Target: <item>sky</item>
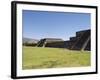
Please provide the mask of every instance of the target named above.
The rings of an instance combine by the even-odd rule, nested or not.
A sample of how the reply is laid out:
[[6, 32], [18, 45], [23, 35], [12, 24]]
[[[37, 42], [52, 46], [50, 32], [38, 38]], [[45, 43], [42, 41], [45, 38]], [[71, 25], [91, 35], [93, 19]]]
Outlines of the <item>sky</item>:
[[80, 13], [64, 12], [57, 12], [43, 11], [39, 11], [27, 10], [23, 10], [22, 15], [22, 19], [23, 33], [23, 37], [28, 38], [36, 39], [47, 38], [60, 38], [64, 40], [69, 40], [70, 37], [74, 37], [77, 30], [78, 31], [83, 30], [90, 29], [91, 25], [91, 17], [90, 13]]

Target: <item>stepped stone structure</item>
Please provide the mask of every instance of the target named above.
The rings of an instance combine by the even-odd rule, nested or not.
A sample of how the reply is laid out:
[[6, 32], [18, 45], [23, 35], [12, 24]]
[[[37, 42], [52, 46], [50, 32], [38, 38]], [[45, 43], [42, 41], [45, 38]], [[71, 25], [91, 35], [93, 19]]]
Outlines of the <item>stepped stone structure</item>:
[[[45, 39], [41, 39], [38, 43], [37, 46], [40, 47], [46, 47], [47, 43], [50, 43], [64, 41], [62, 39], [56, 38], [43, 38]], [[48, 47], [49, 47], [49, 46], [48, 45]]]
[[74, 37], [70, 37], [70, 40], [68, 41], [63, 41], [62, 39], [52, 38], [45, 38], [40, 40], [37, 45], [39, 47], [47, 47], [60, 48], [65, 48], [73, 50], [89, 50], [90, 52], [91, 46], [90, 42], [91, 44], [91, 30], [90, 29], [88, 30], [84, 30], [76, 32], [76, 36]]
[[74, 50], [90, 50], [91, 37], [91, 33], [90, 35], [91, 31], [89, 30], [82, 30], [84, 31], [80, 31], [76, 32], [76, 37], [70, 37], [70, 41], [68, 43], [68, 48]]

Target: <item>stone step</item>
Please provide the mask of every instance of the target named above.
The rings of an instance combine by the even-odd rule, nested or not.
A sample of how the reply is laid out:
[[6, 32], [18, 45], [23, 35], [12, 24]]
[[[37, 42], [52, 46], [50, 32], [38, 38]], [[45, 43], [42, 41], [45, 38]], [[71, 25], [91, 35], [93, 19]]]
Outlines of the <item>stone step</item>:
[[76, 37], [79, 37], [85, 33], [86, 32], [91, 30], [89, 29], [90, 30], [86, 30], [78, 31], [76, 33]]

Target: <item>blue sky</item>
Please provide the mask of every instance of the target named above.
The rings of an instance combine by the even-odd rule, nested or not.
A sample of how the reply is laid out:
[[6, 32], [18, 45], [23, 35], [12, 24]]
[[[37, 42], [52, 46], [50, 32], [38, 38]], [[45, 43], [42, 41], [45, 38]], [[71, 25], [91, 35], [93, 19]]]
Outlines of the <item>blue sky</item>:
[[80, 13], [64, 12], [54, 12], [40, 11], [24, 10], [23, 9], [22, 17], [23, 33], [23, 37], [36, 39], [47, 38], [62, 38], [64, 40], [68, 40], [70, 36], [71, 37], [75, 36], [75, 32], [78, 31], [88, 29], [90, 29], [91, 23], [90, 25], [91, 15], [88, 13]]

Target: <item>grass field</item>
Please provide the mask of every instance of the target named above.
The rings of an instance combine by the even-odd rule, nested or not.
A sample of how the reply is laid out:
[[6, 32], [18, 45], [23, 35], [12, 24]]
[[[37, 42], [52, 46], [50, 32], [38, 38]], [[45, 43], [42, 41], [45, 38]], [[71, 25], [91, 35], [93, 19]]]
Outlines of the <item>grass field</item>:
[[36, 69], [40, 68], [38, 69], [43, 68], [53, 68], [60, 67], [58, 68], [63, 67], [77, 67], [90, 66], [90, 56], [91, 56], [89, 51], [77, 51], [58, 48], [50, 48], [34, 47], [23, 47], [23, 51], [22, 64], [23, 62], [22, 67], [24, 69], [34, 69], [38, 68]]

